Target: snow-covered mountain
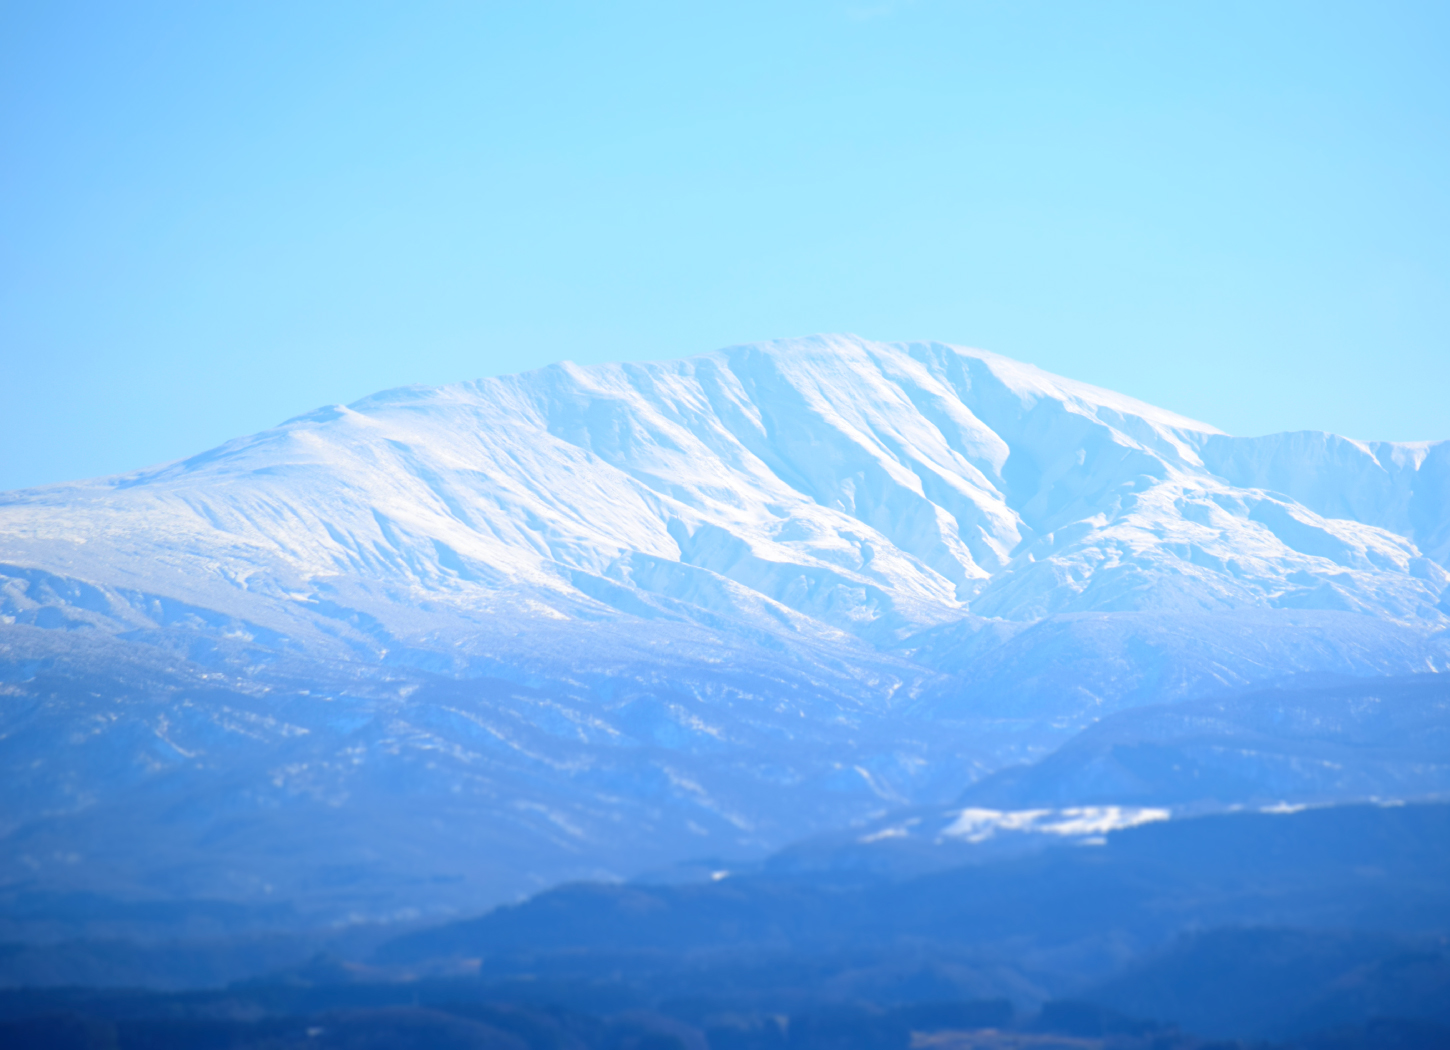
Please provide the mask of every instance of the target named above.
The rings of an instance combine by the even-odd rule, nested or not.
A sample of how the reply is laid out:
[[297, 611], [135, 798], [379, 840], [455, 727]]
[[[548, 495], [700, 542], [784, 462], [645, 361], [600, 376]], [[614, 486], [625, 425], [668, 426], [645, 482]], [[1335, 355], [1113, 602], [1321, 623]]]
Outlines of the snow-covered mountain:
[[585, 368], [569, 365], [448, 387], [400, 389], [316, 412], [181, 462], [123, 477], [9, 494], [3, 506], [3, 541], [10, 561], [69, 572], [98, 585], [163, 592], [286, 633], [341, 581], [394, 589], [406, 606], [430, 599], [485, 610], [507, 594], [519, 612], [545, 618], [685, 606], [781, 630], [836, 638], [842, 631], [880, 643], [970, 614], [1021, 621], [1061, 612], [1139, 610], [1190, 612], [1276, 607], [1344, 610], [1439, 625], [1450, 545], [1450, 445], [1367, 445], [1319, 434], [1236, 440], [1186, 418], [989, 354], [933, 344], [887, 345], [833, 336], [741, 347], [680, 361]]
[[[582, 871], [620, 870], [714, 849], [763, 849], [884, 806], [953, 795], [979, 774], [1051, 744], [1114, 708], [1192, 696], [1303, 671], [1371, 674], [1450, 670], [1450, 444], [1365, 444], [1318, 433], [1245, 438], [988, 353], [931, 343], [883, 344], [838, 335], [739, 347], [680, 361], [542, 370], [437, 388], [403, 388], [315, 412], [183, 461], [129, 475], [0, 495], [0, 657], [11, 694], [0, 739], [9, 792], [2, 821], [12, 847], [0, 880], [52, 885], [71, 857], [105, 855], [115, 871], [143, 812], [152, 812], [123, 882], [139, 892], [198, 860], [221, 812], [254, 829], [177, 892], [242, 896], [271, 877], [240, 872], [269, 832], [257, 813], [297, 813], [296, 842], [329, 813], [345, 854], [361, 835], [395, 888], [356, 907], [410, 899], [395, 886], [492, 857], [492, 875], [450, 899], [460, 905]], [[199, 800], [171, 826], [154, 815], [180, 793]], [[308, 862], [301, 853], [281, 883], [296, 893]], [[387, 842], [418, 840], [406, 864]], [[445, 851], [417, 823], [430, 815]]]

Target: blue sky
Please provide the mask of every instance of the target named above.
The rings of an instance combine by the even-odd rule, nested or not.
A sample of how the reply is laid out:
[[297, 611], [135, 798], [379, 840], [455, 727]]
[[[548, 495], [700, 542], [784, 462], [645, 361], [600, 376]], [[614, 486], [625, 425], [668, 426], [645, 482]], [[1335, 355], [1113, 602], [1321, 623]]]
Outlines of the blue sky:
[[748, 340], [830, 331], [975, 344], [1140, 397], [1244, 435], [1314, 427], [1372, 440], [1450, 438], [1450, 21], [1445, 4], [1311, 2], [594, 4], [532, 3], [0, 3], [0, 489], [120, 471], [183, 456], [312, 408], [404, 383], [436, 383], [571, 361], [671, 358]]

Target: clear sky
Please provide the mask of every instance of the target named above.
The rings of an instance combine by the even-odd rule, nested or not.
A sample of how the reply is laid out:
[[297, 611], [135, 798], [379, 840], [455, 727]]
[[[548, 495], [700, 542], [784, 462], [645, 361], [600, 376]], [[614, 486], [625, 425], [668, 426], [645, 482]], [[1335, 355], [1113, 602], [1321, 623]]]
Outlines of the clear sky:
[[405, 383], [438, 383], [571, 361], [671, 358], [758, 339], [836, 330], [887, 340], [927, 338], [980, 346], [1151, 401], [1242, 435], [1314, 427], [1370, 440], [1450, 438], [1450, 6], [1442, 3], [1100, 2], [446, 3], [0, 0], [0, 489], [127, 470], [192, 453], [315, 407]]

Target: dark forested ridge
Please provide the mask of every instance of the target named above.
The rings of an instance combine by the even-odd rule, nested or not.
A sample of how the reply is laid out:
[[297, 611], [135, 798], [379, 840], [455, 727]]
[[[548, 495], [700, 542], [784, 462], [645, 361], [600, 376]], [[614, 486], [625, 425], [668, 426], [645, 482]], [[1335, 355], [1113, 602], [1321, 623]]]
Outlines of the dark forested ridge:
[[356, 959], [327, 957], [221, 989], [173, 993], [31, 988], [0, 993], [0, 1040], [7, 1046], [141, 1048], [504, 1047], [534, 1050], [767, 1050], [1056, 1047], [1185, 1050], [1224, 1040], [1317, 1050], [1442, 1047], [1450, 1034], [1450, 804], [1330, 806], [1289, 813], [1235, 813], [1157, 823], [1112, 833], [1102, 845], [1068, 846], [921, 875], [845, 872], [828, 877], [763, 872], [691, 883], [566, 885], [476, 919], [397, 936]]

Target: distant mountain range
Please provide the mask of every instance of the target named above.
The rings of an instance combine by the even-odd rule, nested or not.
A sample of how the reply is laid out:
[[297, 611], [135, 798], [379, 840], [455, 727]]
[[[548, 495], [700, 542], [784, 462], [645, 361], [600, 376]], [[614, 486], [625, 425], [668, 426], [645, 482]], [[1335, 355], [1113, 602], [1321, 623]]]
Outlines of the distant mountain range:
[[[928, 872], [840, 870], [832, 878], [780, 868], [681, 883], [567, 884], [480, 917], [362, 941], [335, 936], [327, 954], [308, 954], [276, 937], [142, 946], [110, 940], [8, 948], [0, 958], [0, 1034], [18, 1046], [234, 1047], [499, 1046], [494, 1042], [399, 1034], [402, 1007], [444, 1012], [412, 1021], [439, 1026], [449, 1017], [540, 1011], [557, 1022], [586, 1021], [582, 1043], [537, 1030], [529, 1047], [614, 1050], [639, 1044], [608, 1036], [607, 1026], [645, 1023], [674, 1028], [696, 1050], [906, 1050], [928, 1044], [1006, 1049], [1033, 1046], [1099, 1050], [1204, 1050], [1203, 1035], [1279, 1050], [1439, 1050], [1450, 1031], [1450, 804], [1334, 805], [1290, 813], [1235, 812], [1144, 823], [1097, 839]], [[81, 1041], [71, 1033], [90, 1027], [120, 1026], [120, 1039]], [[253, 979], [218, 987], [250, 965]]]
[[[1444, 937], [1450, 923], [1450, 805], [1330, 806], [1291, 814], [1231, 813], [1148, 824], [1111, 833], [1102, 841], [908, 877], [885, 872], [829, 881], [774, 872], [680, 885], [571, 885], [476, 919], [412, 933], [380, 946], [375, 960], [426, 974], [428, 966], [465, 965], [486, 981], [516, 975], [638, 988], [656, 1004], [701, 1002], [699, 1014], [795, 1012], [811, 1004], [1009, 999], [1022, 1008], [1053, 997], [1079, 999], [1219, 1037], [1285, 1038], [1380, 1017], [1422, 1018], [1450, 1024], [1450, 958]], [[1430, 1041], [1384, 1045], [1443, 1046]]]
[[[1450, 670], [1450, 444], [1363, 443], [1316, 432], [1245, 438], [988, 353], [937, 344], [822, 337], [740, 347], [674, 362], [549, 369], [439, 388], [405, 388], [317, 411], [186, 460], [129, 475], [0, 495], [1, 894], [96, 892], [134, 900], [212, 899], [295, 909], [295, 923], [473, 910], [576, 876], [625, 876], [703, 855], [757, 859], [792, 842], [919, 807], [957, 805], [978, 780], [999, 809], [1082, 803], [1186, 806], [1441, 792], [1443, 766], [1307, 778], [1273, 773], [1310, 758], [1240, 746], [1269, 732], [1250, 718], [1286, 687], [1305, 704], [1306, 675], [1403, 676]], [[1400, 755], [1444, 728], [1444, 710], [1409, 687], [1418, 716], [1384, 719], [1383, 754]], [[1149, 767], [1172, 752], [1197, 763], [1211, 789], [1163, 788]], [[1038, 758], [1105, 716], [1114, 716], [1038, 772], [982, 781], [1004, 767]], [[1160, 727], [1193, 711], [1202, 735]]]

